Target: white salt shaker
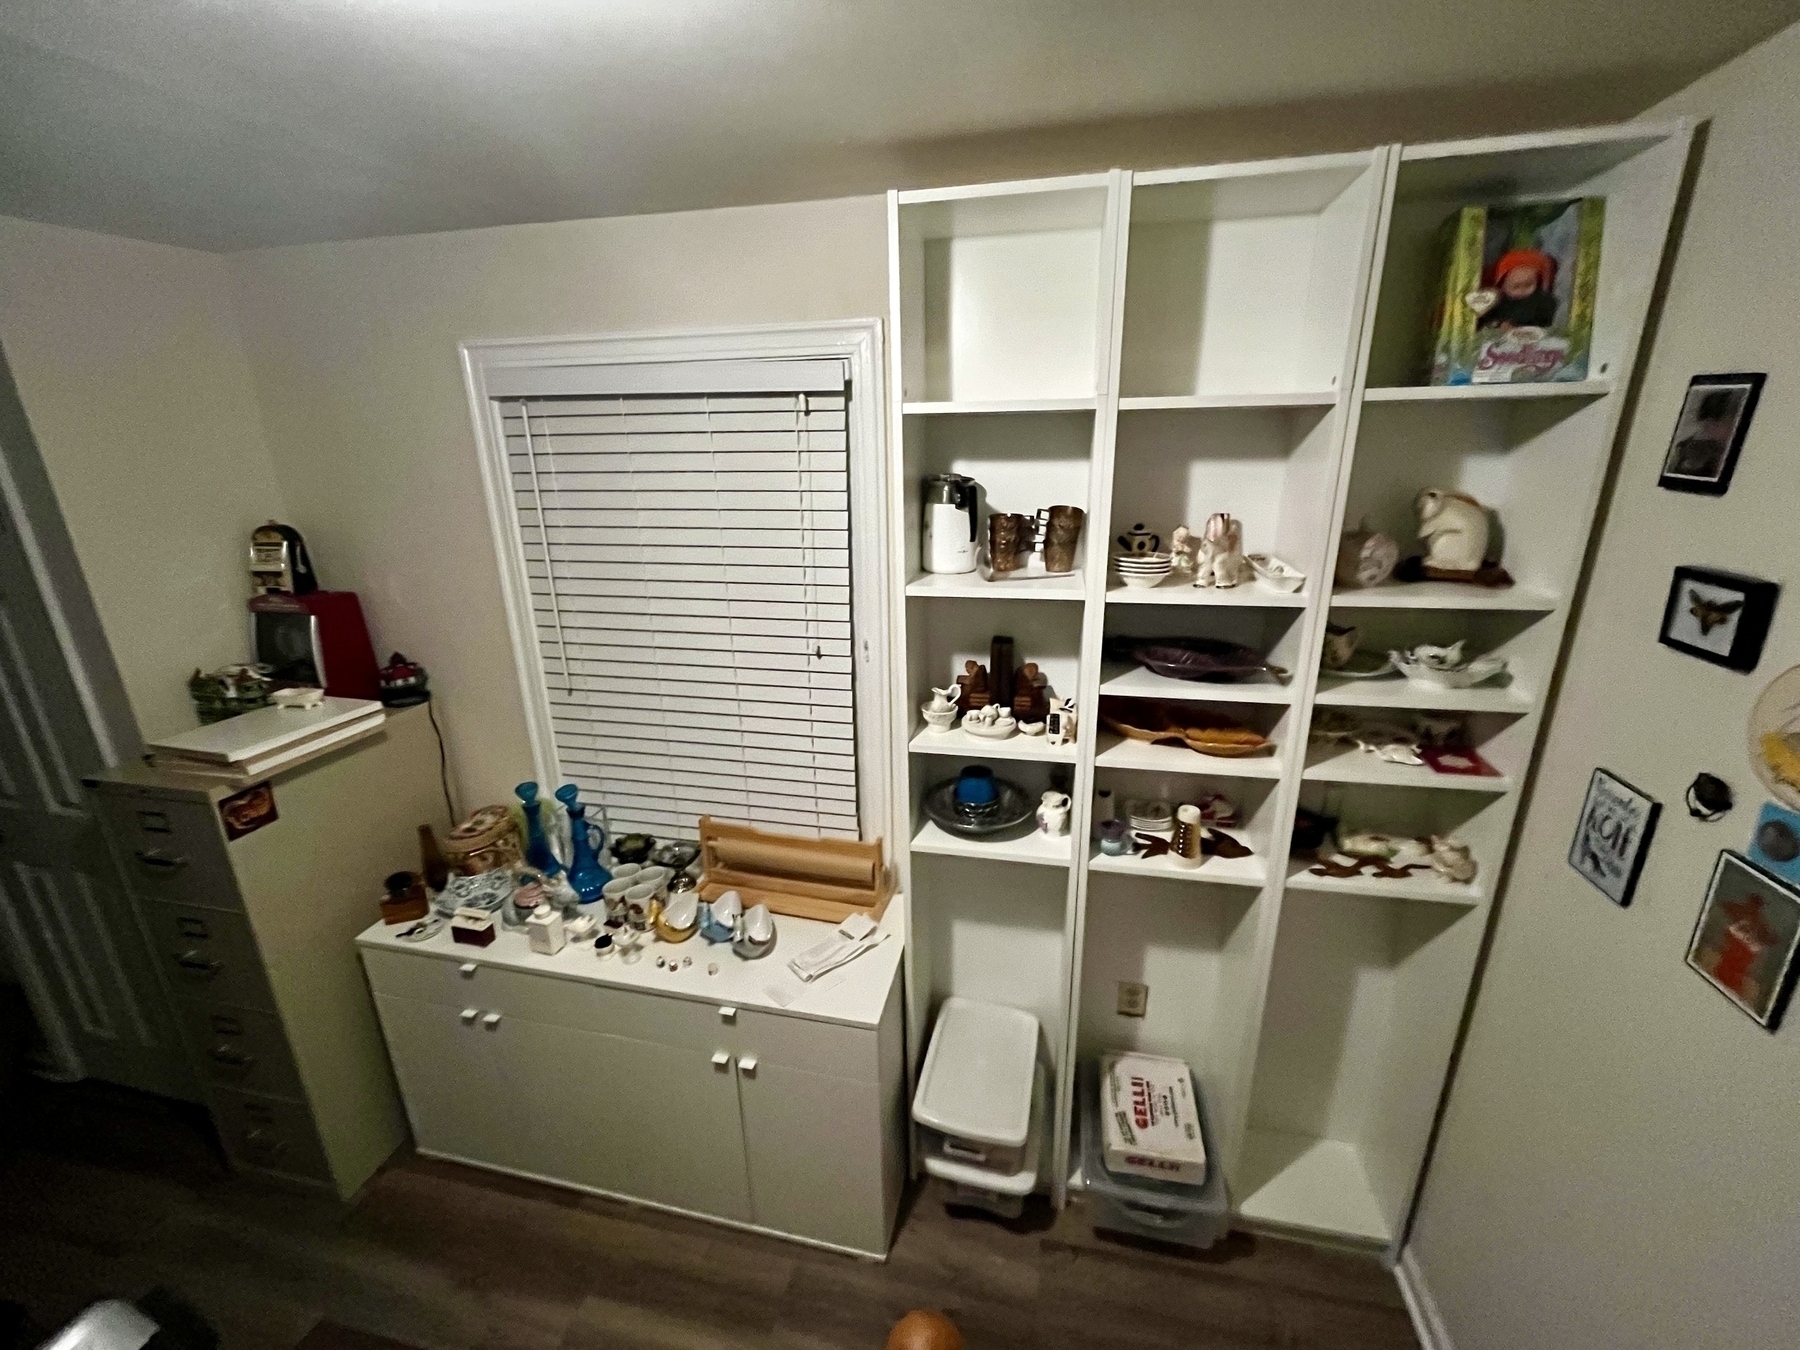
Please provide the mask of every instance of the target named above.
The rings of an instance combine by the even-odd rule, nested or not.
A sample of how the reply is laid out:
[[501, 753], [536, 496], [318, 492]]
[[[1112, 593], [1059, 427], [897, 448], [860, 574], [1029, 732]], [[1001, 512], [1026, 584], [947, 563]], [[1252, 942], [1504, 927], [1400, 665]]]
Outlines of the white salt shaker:
[[566, 943], [566, 936], [562, 916], [554, 906], [546, 902], [538, 905], [526, 919], [526, 930], [531, 951], [548, 956], [553, 956], [562, 950]]

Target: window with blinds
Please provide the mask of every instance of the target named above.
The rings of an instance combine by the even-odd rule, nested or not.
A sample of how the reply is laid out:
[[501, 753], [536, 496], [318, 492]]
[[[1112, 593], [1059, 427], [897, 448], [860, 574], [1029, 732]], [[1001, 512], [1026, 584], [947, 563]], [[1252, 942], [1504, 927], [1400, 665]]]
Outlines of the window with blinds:
[[692, 837], [698, 815], [854, 838], [859, 832], [852, 635], [851, 510], [843, 364], [754, 362], [755, 372], [725, 367], [708, 378], [732, 392], [666, 392], [681, 380], [635, 378], [651, 392], [633, 392], [630, 366], [587, 379], [577, 370], [552, 371], [534, 383], [550, 393], [496, 399], [554, 749], [562, 776], [604, 806], [614, 830]]

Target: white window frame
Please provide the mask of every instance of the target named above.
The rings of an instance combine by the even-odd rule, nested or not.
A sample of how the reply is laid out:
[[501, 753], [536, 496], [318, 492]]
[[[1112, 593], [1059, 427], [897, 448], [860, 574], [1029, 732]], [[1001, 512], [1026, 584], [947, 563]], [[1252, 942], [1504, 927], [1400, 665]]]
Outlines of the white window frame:
[[[851, 503], [852, 610], [855, 642], [853, 671], [859, 826], [864, 840], [889, 836], [893, 777], [889, 635], [887, 398], [880, 320], [859, 320], [678, 332], [521, 339], [470, 339], [459, 344], [483, 487], [527, 726], [539, 781], [556, 785], [564, 780], [556, 752], [543, 666], [501, 423], [500, 405], [488, 391], [496, 373], [583, 366], [618, 367], [647, 363], [801, 360], [839, 357], [847, 363], [850, 390], [848, 432]], [[889, 857], [908, 842], [889, 838]]]

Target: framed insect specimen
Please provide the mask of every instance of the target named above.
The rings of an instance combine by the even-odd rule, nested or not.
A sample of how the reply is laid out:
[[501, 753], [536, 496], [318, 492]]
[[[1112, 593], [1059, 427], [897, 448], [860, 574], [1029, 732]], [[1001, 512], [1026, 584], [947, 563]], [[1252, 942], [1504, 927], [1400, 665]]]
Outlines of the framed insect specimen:
[[1747, 672], [1756, 668], [1779, 594], [1779, 584], [1728, 572], [1693, 566], [1675, 568], [1661, 626], [1660, 641], [1667, 646], [1721, 666]]

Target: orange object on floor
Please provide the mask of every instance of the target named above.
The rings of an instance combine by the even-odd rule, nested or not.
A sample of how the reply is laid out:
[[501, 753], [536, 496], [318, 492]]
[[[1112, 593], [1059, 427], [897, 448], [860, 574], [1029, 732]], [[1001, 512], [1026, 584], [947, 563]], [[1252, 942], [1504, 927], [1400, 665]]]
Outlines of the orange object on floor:
[[905, 1314], [894, 1326], [887, 1337], [886, 1350], [963, 1350], [964, 1341], [956, 1326], [946, 1315], [937, 1311], [916, 1309]]

